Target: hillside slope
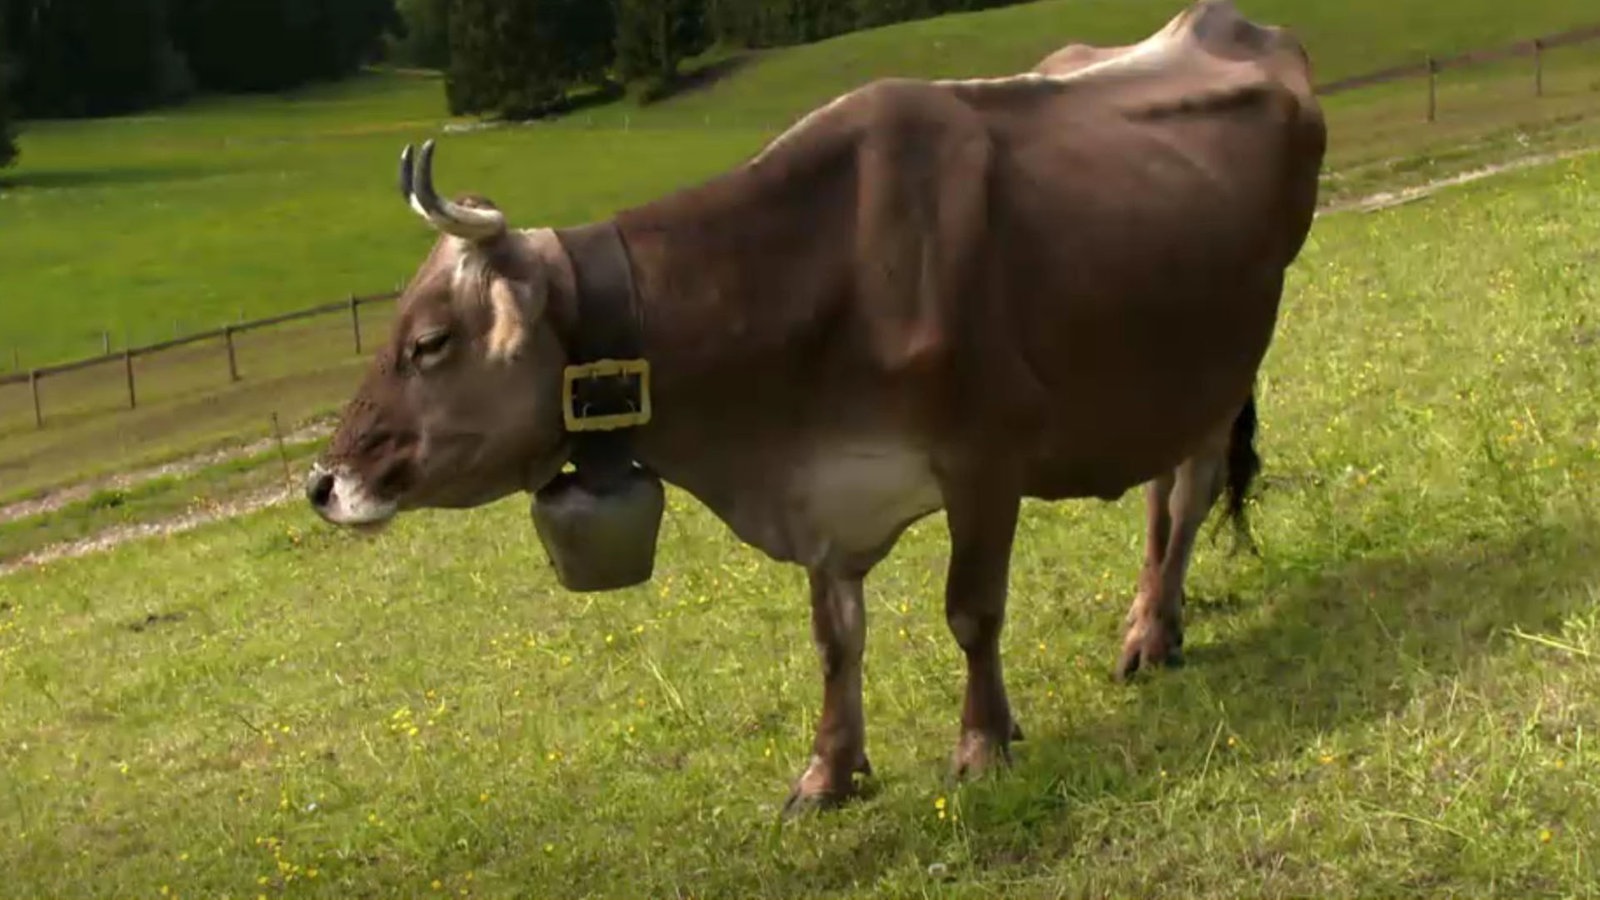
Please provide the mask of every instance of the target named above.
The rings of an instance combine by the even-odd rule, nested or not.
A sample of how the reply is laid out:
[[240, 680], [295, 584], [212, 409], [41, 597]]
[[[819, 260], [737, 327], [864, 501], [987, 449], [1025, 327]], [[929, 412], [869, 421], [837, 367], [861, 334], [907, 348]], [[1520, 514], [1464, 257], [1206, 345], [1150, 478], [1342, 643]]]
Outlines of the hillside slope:
[[[435, 136], [446, 117], [438, 81], [392, 74], [278, 97], [209, 101], [151, 116], [67, 123], [33, 122], [22, 136], [23, 157], [0, 201], [0, 271], [5, 272], [6, 303], [0, 305], [0, 357], [20, 345], [25, 364], [38, 365], [95, 351], [103, 330], [135, 344], [245, 316], [262, 315], [391, 285], [414, 264], [423, 236], [391, 196], [393, 156], [401, 142]], [[1181, 0], [1046, 0], [1037, 3], [897, 25], [761, 55], [711, 87], [647, 108], [624, 102], [533, 128], [450, 137], [439, 168], [447, 190], [473, 187], [505, 200], [520, 218], [555, 220], [598, 214], [619, 203], [638, 202], [731, 164], [811, 107], [874, 77], [989, 75], [1019, 70], [1068, 41], [1125, 42], [1143, 37], [1185, 5]], [[1262, 21], [1291, 25], [1310, 43], [1322, 78], [1336, 77], [1429, 52], [1442, 53], [1549, 31], [1600, 16], [1580, 0], [1451, 0], [1239, 0], [1240, 9]], [[96, 251], [86, 255], [81, 238], [96, 234]]]
[[[743, 124], [776, 124], [873, 78], [888, 76], [939, 77], [991, 76], [1022, 70], [1067, 42], [1128, 43], [1150, 34], [1188, 4], [1182, 0], [1042, 0], [1033, 3], [982, 12], [958, 14], [843, 35], [835, 39], [767, 54], [711, 88], [658, 105], [644, 113], [641, 121], [703, 119]], [[1588, 0], [1339, 0], [1235, 0], [1239, 10], [1259, 23], [1290, 27], [1303, 39], [1313, 56], [1319, 81], [1328, 81], [1401, 62], [1507, 42], [1600, 21], [1600, 7]]]

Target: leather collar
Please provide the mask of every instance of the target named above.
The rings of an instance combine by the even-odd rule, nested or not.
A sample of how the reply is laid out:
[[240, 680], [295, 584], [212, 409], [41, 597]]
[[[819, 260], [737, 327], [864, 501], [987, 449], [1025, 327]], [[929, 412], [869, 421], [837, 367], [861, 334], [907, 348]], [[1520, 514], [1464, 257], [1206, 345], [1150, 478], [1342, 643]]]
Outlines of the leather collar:
[[[616, 483], [634, 465], [630, 435], [647, 420], [649, 395], [648, 362], [643, 358], [642, 331], [631, 260], [614, 220], [554, 230], [573, 266], [575, 279], [574, 320], [571, 324], [568, 368], [564, 378], [562, 402], [570, 405], [568, 420], [573, 447], [572, 460], [586, 486], [601, 490]], [[633, 370], [619, 374], [603, 369], [596, 375], [596, 364], [623, 363]], [[623, 417], [596, 430], [589, 430], [588, 422], [602, 422], [611, 417]], [[581, 427], [570, 427], [575, 420]]]

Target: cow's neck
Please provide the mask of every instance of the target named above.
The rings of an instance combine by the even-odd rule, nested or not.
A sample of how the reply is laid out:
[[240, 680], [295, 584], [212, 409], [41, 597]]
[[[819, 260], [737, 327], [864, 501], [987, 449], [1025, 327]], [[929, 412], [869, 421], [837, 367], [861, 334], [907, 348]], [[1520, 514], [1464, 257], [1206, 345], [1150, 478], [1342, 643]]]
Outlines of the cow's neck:
[[643, 351], [651, 366], [653, 421], [627, 435], [633, 457], [672, 482], [691, 489], [732, 477], [727, 467], [756, 465], [747, 438], [777, 439], [792, 427], [807, 388], [822, 376], [821, 352], [841, 301], [849, 294], [855, 184], [852, 156], [844, 146], [834, 153], [813, 146], [768, 157], [759, 167], [744, 166], [704, 184], [620, 213], [613, 219], [630, 258]]
[[[854, 186], [850, 153], [814, 152], [777, 154], [757, 166], [744, 166], [704, 184], [622, 212], [613, 218], [631, 263], [643, 350], [650, 363], [657, 416], [670, 423], [683, 405], [736, 408], [742, 403], [779, 404], [789, 384], [767, 380], [759, 398], [740, 380], [788, 366], [803, 366], [813, 339], [826, 324], [848, 286]], [[649, 425], [640, 435], [659, 430]]]
[[851, 272], [845, 262], [853, 244], [855, 186], [852, 155], [842, 146], [838, 152], [782, 153], [757, 166], [745, 165], [709, 182], [626, 211], [615, 218], [632, 258], [647, 347], [654, 365], [661, 369], [661, 389], [667, 392], [688, 381], [729, 376], [756, 360], [767, 364], [806, 350], [804, 338], [825, 323], [844, 295]]

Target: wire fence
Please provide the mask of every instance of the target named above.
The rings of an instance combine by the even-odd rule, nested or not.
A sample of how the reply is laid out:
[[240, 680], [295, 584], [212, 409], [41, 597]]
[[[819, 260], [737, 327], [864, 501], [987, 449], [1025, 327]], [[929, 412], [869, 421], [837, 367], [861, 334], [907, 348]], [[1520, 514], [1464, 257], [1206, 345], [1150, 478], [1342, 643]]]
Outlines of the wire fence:
[[[158, 375], [166, 384], [160, 395], [183, 389], [209, 390], [260, 374], [269, 368], [261, 358], [246, 366], [248, 335], [273, 329], [276, 345], [293, 344], [295, 360], [314, 352], [362, 354], [364, 306], [397, 298], [399, 292], [391, 291], [338, 301], [111, 352], [109, 334], [103, 336], [103, 351], [100, 355], [0, 376], [0, 419], [31, 414], [34, 427], [105, 413], [116, 406], [134, 410], [150, 399], [143, 387]], [[1406, 80], [1427, 79], [1424, 118], [1433, 123], [1438, 117], [1438, 75], [1444, 71], [1474, 68], [1521, 58], [1531, 59], [1530, 90], [1533, 97], [1544, 97], [1546, 57], [1551, 50], [1600, 40], [1600, 23], [1446, 57], [1431, 57], [1320, 84], [1317, 93], [1325, 96]], [[20, 370], [20, 354], [13, 348], [11, 360], [0, 359], [0, 369]]]
[[1396, 82], [1417, 79], [1427, 79], [1424, 117], [1429, 122], [1436, 122], [1438, 114], [1438, 77], [1444, 71], [1477, 68], [1516, 59], [1526, 58], [1533, 61], [1529, 71], [1532, 94], [1537, 98], [1545, 95], [1545, 71], [1548, 51], [1584, 44], [1600, 39], [1600, 23], [1487, 48], [1482, 48], [1444, 57], [1425, 56], [1422, 60], [1397, 65], [1317, 85], [1318, 95], [1326, 96]]
[[[119, 351], [0, 376], [0, 418], [8, 418], [22, 403], [29, 407], [35, 428], [42, 428], [54, 421], [102, 413], [115, 406], [133, 410], [153, 398], [143, 389], [149, 380], [160, 380], [159, 395], [171, 395], [189, 388], [205, 389], [238, 382], [250, 375], [275, 375], [269, 356], [285, 357], [282, 348], [293, 347], [292, 359], [303, 360], [310, 355], [329, 356], [342, 352], [359, 357], [370, 334], [370, 314], [362, 311], [370, 304], [394, 300], [399, 292], [393, 291], [360, 296], [190, 334]], [[252, 340], [270, 330], [276, 354], [250, 354]]]

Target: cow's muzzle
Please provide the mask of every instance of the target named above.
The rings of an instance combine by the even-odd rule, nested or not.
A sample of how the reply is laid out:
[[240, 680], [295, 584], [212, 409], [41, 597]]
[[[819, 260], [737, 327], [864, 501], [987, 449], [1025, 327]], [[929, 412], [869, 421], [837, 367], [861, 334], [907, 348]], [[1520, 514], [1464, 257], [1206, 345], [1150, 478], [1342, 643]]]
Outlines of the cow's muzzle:
[[313, 508], [320, 512], [326, 509], [332, 498], [335, 485], [335, 478], [332, 473], [323, 470], [319, 467], [314, 467], [307, 477], [306, 486], [306, 495]]
[[345, 526], [370, 527], [386, 524], [395, 514], [398, 504], [374, 497], [360, 480], [345, 467], [327, 468], [320, 463], [313, 465], [303, 486], [307, 500], [320, 517], [333, 524]]

